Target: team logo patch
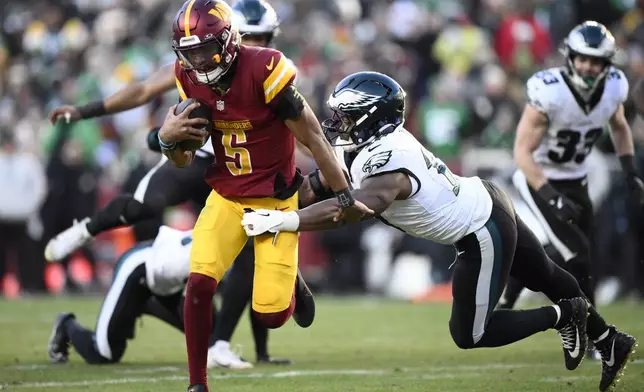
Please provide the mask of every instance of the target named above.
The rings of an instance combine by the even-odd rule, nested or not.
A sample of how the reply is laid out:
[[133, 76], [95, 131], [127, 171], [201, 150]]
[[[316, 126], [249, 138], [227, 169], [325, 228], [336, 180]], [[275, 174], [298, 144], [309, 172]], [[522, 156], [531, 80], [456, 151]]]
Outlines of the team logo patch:
[[216, 109], [219, 111], [223, 111], [225, 107], [224, 105], [224, 101], [219, 100], [217, 101], [216, 102]]
[[372, 173], [376, 169], [383, 167], [388, 163], [392, 155], [392, 150], [387, 151], [379, 152], [370, 157], [364, 164], [362, 168], [362, 171], [368, 174]]

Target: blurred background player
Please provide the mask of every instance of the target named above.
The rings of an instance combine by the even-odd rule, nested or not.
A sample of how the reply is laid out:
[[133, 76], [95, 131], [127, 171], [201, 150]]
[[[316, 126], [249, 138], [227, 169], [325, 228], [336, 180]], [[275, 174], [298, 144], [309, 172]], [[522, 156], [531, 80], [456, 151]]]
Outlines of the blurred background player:
[[[48, 353], [50, 360], [56, 363], [63, 363], [68, 361], [69, 354], [68, 347], [70, 343], [80, 356], [89, 364], [119, 363], [127, 346], [127, 341], [135, 337], [135, 324], [137, 319], [146, 314], [156, 317], [178, 329], [183, 332], [183, 316], [184, 290], [189, 268], [189, 256], [192, 239], [189, 231], [175, 230], [162, 225], [155, 240], [141, 242], [123, 254], [116, 263], [113, 281], [100, 309], [95, 332], [81, 326], [73, 313], [62, 313], [57, 316], [53, 326], [48, 347]], [[214, 329], [211, 336], [210, 351], [214, 348]]]
[[[202, 208], [211, 189], [202, 177], [214, 159], [212, 146], [209, 141], [197, 152], [194, 162], [186, 169], [178, 169], [165, 157], [142, 178], [133, 194], [121, 194], [90, 218], [86, 218], [51, 239], [46, 248], [46, 258], [50, 261], [60, 261], [75, 251], [87, 245], [100, 233], [125, 225], [140, 224], [154, 220], [153, 230], [137, 230], [137, 241], [153, 239], [162, 221], [164, 208], [192, 201], [198, 210]], [[245, 368], [249, 365], [230, 350], [229, 343], [235, 328], [251, 296], [253, 276], [253, 264], [252, 243], [249, 243], [229, 272], [221, 291], [222, 305], [214, 332], [216, 342], [209, 352], [209, 360], [215, 361], [222, 366], [234, 368]], [[75, 121], [122, 112], [146, 104], [170, 90], [177, 89], [172, 63], [161, 68], [144, 81], [130, 84], [105, 99], [80, 106], [62, 106], [54, 109], [49, 116], [52, 122], [60, 120]], [[242, 37], [242, 44], [253, 46], [270, 46], [274, 37], [279, 33], [279, 22], [275, 10], [265, 0], [241, 0], [234, 5], [234, 17]], [[289, 364], [290, 360], [271, 358], [267, 354], [268, 329], [258, 322], [253, 312], [249, 313], [257, 350], [257, 361], [262, 363]], [[148, 136], [148, 145], [154, 150], [159, 151], [156, 127]]]
[[[73, 313], [62, 313], [58, 315], [53, 325], [48, 348], [49, 359], [57, 364], [67, 362], [69, 355], [68, 347], [70, 343], [80, 356], [89, 364], [119, 363], [124, 354], [128, 341], [135, 338], [135, 322], [144, 315], [155, 317], [184, 332], [183, 320], [184, 292], [189, 270], [189, 257], [192, 240], [191, 231], [182, 231], [173, 229], [167, 226], [161, 226], [155, 240], [141, 242], [124, 253], [116, 263], [112, 284], [105, 298], [97, 319], [95, 332], [87, 329], [78, 323]], [[254, 366], [235, 355], [225, 364], [221, 362], [222, 349], [214, 347], [218, 341], [215, 327], [210, 334], [208, 368], [225, 367], [233, 369], [246, 369]], [[267, 349], [266, 335], [254, 335], [256, 352], [259, 357], [270, 358]], [[213, 325], [217, 325], [217, 313], [213, 302]]]
[[[248, 208], [294, 210], [298, 208], [298, 191], [303, 178], [295, 166], [295, 142], [296, 138], [309, 149], [341, 205], [337, 218], [356, 221], [372, 211], [353, 199], [343, 171], [322, 131], [315, 115], [295, 86], [296, 69], [281, 52], [273, 49], [240, 45], [239, 33], [232, 17], [233, 12], [228, 4], [220, 0], [188, 0], [178, 11], [173, 22], [172, 46], [177, 56], [175, 71], [178, 91], [182, 98], [198, 99], [212, 111], [213, 130], [211, 139], [216, 158], [214, 163], [206, 172], [206, 179], [212, 190], [194, 228], [189, 278], [187, 286], [184, 316], [190, 380], [189, 392], [207, 391], [207, 342], [212, 310], [209, 304], [220, 281], [248, 240], [240, 224], [243, 211]], [[255, 237], [255, 271], [252, 299], [252, 310], [268, 328], [280, 328], [291, 316], [303, 329], [311, 325], [315, 315], [315, 305], [312, 294], [298, 271], [298, 234], [290, 233], [275, 239], [269, 236]], [[194, 160], [196, 152], [183, 149], [179, 142], [192, 139], [201, 140], [209, 134], [199, 127], [198, 120], [207, 123], [210, 119], [189, 119], [188, 115], [199, 103], [193, 103], [180, 114], [174, 114], [174, 107], [169, 110], [158, 137], [163, 152], [177, 167], [186, 167]]]
[[[518, 169], [512, 180], [523, 198], [542, 225], [550, 241], [563, 259], [565, 268], [575, 276], [591, 304], [595, 305], [595, 275], [591, 258], [591, 243], [593, 239], [593, 208], [588, 189], [586, 158], [603, 132], [608, 127], [630, 190], [644, 203], [644, 187], [636, 172], [632, 134], [624, 113], [624, 103], [628, 97], [629, 85], [624, 73], [612, 65], [616, 50], [615, 40], [610, 32], [602, 25], [595, 22], [586, 22], [572, 29], [565, 42], [564, 50], [566, 67], [548, 69], [537, 73], [528, 80], [527, 87], [529, 99], [518, 126], [514, 152]], [[511, 307], [513, 303], [509, 302], [504, 306]]]

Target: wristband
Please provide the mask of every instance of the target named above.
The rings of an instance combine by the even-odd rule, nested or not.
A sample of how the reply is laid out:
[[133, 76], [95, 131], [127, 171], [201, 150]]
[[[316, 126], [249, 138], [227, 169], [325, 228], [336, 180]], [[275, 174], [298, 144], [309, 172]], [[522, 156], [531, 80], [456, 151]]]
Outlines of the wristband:
[[157, 138], [159, 142], [159, 144], [162, 150], [169, 150], [167, 151], [174, 150], [176, 147], [177, 143], [175, 142], [168, 144], [164, 143], [161, 138], [160, 136], [160, 132], [157, 133]]
[[104, 104], [103, 100], [96, 100], [98, 101], [93, 101], [85, 105], [77, 107], [77, 109], [81, 117], [81, 118], [85, 119], [103, 116], [103, 115], [107, 114]]
[[341, 207], [344, 208], [348, 208], [354, 205], [355, 204], [355, 200], [352, 195], [349, 189], [350, 188], [346, 188], [342, 190], [334, 193], [339, 202]]

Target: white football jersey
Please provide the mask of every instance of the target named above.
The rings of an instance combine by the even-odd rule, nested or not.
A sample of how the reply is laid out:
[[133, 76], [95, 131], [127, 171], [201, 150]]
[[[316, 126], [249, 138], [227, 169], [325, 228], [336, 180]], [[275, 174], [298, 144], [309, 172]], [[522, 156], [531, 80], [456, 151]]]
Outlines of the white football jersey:
[[189, 274], [190, 256], [190, 252], [192, 241], [191, 231], [181, 231], [165, 226], [161, 226], [158, 235], [149, 249], [149, 257], [146, 258], [146, 277], [149, 289], [156, 295], [166, 296], [174, 294], [183, 290]]
[[627, 79], [621, 70], [611, 67], [605, 81], [603, 91], [598, 91], [595, 98], [586, 103], [562, 76], [563, 68], [553, 68], [536, 73], [527, 82], [527, 91], [529, 102], [534, 108], [547, 116], [549, 120], [549, 126], [538, 148], [534, 151], [533, 156], [536, 162], [541, 165], [547, 179], [579, 179], [587, 174], [585, 159], [608, 124], [610, 119], [622, 103], [627, 99], [629, 87]]
[[[414, 136], [400, 126], [397, 130], [380, 138], [362, 149], [348, 166], [353, 187], [359, 190], [363, 181], [371, 176], [391, 172], [402, 172], [408, 174], [412, 185], [412, 195], [404, 200], [396, 200], [380, 215], [386, 222], [413, 236], [444, 244], [454, 244], [468, 234], [484, 226], [491, 214], [493, 200], [478, 177], [460, 177], [451, 173], [444, 163], [421, 145]], [[343, 148], [337, 148], [336, 152], [347, 170], [347, 164]]]

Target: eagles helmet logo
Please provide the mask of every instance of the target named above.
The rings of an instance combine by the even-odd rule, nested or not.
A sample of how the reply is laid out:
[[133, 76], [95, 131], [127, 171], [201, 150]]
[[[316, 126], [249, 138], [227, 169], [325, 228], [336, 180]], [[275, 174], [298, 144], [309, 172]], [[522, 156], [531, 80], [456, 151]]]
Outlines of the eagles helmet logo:
[[389, 161], [392, 155], [392, 150], [387, 151], [379, 152], [370, 157], [365, 163], [362, 168], [363, 172], [370, 174], [375, 170], [379, 168], [384, 167]]
[[343, 109], [358, 108], [367, 107], [376, 103], [380, 100], [380, 96], [368, 94], [354, 89], [344, 89], [336, 94], [334, 93], [329, 99], [328, 103], [330, 107], [342, 110]]

